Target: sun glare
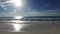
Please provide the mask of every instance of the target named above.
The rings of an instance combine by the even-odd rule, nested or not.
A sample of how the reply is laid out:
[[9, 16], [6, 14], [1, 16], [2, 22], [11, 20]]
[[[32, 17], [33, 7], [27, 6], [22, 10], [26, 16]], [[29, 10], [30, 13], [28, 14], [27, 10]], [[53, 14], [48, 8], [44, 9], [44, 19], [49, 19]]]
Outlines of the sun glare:
[[23, 0], [12, 0], [9, 2], [16, 4], [14, 5], [18, 7], [19, 6], [23, 6]]
[[20, 16], [15, 16], [14, 18], [18, 20], [13, 20], [12, 21], [12, 22], [17, 23], [23, 23], [25, 22], [18, 19], [22, 19], [24, 17]]
[[14, 0], [15, 5], [18, 6], [23, 6], [22, 1], [23, 0]]
[[15, 19], [22, 19], [24, 17], [20, 16], [15, 16]]

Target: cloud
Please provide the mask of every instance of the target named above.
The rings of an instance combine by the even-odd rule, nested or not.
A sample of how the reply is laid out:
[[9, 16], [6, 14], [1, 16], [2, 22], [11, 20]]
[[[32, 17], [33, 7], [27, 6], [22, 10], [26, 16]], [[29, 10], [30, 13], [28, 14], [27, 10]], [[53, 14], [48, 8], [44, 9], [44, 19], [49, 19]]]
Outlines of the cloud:
[[[1, 2], [0, 0], [0, 6], [4, 8], [6, 8], [7, 6], [11, 6], [14, 4], [10, 2], [13, 2], [11, 1], [6, 1], [2, 0], [5, 2]], [[15, 6], [13, 6], [13, 7], [14, 7]]]
[[4, 13], [0, 13], [0, 17], [6, 17], [11, 16], [11, 15]]
[[4, 10], [5, 11], [7, 12], [0, 13], [0, 16], [5, 16], [3, 15], [7, 16], [11, 16], [22, 15], [24, 14], [24, 9], [26, 8], [22, 7], [20, 7], [12, 6], [15, 4], [11, 2], [14, 2], [10, 0], [0, 0], [0, 5]]
[[[14, 6], [12, 6], [12, 4], [10, 0], [9, 1], [7, 0], [0, 0], [0, 7], [3, 7], [1, 8], [0, 9], [4, 8], [2, 9], [4, 9], [2, 13], [1, 12], [0, 10], [0, 16], [13, 16], [11, 15], [16, 13], [16, 9], [15, 11]], [[6, 11], [6, 12], [5, 13], [5, 11]]]
[[28, 13], [27, 17], [28, 16], [60, 16], [59, 13], [60, 15], [60, 10], [47, 10], [43, 11], [45, 10], [41, 11], [33, 10], [32, 12]]
[[[6, 0], [2, 0], [4, 1], [2, 3], [1, 0], [0, 1], [0, 6], [4, 9], [6, 9], [4, 10], [8, 12], [6, 12], [1, 13], [0, 11], [0, 16], [17, 16], [15, 15], [20, 16], [60, 16], [59, 13], [60, 15], [60, 10], [41, 10], [43, 11], [32, 10], [32, 11], [29, 9], [25, 10], [27, 9], [23, 7], [14, 7], [12, 2], [11, 4], [12, 1], [8, 0], [10, 1]], [[47, 7], [49, 6], [47, 5], [46, 5]], [[26, 11], [27, 11], [27, 12], [26, 13]]]

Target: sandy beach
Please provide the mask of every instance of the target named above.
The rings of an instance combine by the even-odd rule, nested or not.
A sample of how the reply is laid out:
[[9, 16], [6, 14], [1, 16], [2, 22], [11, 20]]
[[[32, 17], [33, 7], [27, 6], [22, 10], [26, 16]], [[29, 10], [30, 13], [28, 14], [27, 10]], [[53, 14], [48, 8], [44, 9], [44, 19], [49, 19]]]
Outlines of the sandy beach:
[[60, 34], [60, 24], [25, 24], [13, 23], [0, 23], [0, 33], [3, 34], [21, 34], [19, 33], [24, 34]]

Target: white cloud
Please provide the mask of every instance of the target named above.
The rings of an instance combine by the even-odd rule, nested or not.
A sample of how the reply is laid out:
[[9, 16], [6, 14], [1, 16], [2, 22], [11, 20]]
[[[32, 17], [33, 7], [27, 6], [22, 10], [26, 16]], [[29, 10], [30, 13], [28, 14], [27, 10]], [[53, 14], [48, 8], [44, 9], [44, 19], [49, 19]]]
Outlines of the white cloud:
[[5, 2], [1, 2], [0, 0], [0, 6], [6, 10], [7, 8], [5, 7], [10, 6], [12, 5], [11, 1], [6, 1], [2, 0]]
[[10, 16], [12, 16], [8, 14], [10, 13], [6, 14], [8, 13], [0, 13], [0, 17], [8, 17], [8, 15]]
[[41, 11], [33, 10], [32, 12], [28, 13], [27, 17], [28, 16], [60, 16], [59, 14], [60, 14], [60, 12], [59, 12], [60, 10], [50, 10]]
[[4, 1], [2, 3], [1, 0], [0, 1], [0, 5], [3, 9], [7, 11], [7, 14], [6, 12], [0, 13], [0, 16], [13, 16], [11, 15], [16, 13], [16, 10], [13, 9], [14, 5], [12, 8], [12, 4], [11, 1], [6, 1], [2, 0]]
[[22, 7], [17, 7], [13, 5], [15, 4], [11, 2], [14, 2], [10, 0], [0, 0], [0, 5], [3, 9], [7, 11], [7, 12], [0, 13], [0, 16], [13, 16], [20, 15], [18, 16], [23, 15], [24, 9], [26, 8]]

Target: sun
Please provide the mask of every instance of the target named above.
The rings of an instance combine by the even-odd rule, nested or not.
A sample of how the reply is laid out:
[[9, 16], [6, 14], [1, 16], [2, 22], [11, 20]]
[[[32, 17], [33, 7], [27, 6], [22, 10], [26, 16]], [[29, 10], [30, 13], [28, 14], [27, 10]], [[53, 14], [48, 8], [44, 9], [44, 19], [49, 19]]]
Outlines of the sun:
[[15, 5], [18, 6], [23, 6], [22, 0], [14, 0]]
[[20, 7], [18, 6], [23, 6], [23, 0], [11, 0], [10, 3], [14, 3], [15, 6]]

